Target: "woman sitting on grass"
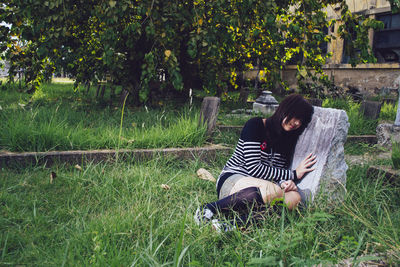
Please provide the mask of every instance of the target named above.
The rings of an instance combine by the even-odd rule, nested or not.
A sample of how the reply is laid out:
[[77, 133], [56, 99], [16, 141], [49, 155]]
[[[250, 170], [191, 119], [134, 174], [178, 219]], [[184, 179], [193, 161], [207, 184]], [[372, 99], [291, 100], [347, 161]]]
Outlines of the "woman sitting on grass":
[[[216, 187], [219, 200], [215, 202], [205, 204], [197, 210], [194, 219], [198, 225], [211, 221], [214, 228], [219, 231], [229, 231], [234, 229], [236, 225], [245, 225], [253, 215], [266, 210], [266, 205], [274, 199], [283, 197], [288, 209], [294, 209], [302, 199], [296, 184], [305, 174], [314, 170], [313, 166], [316, 162], [316, 156], [309, 154], [295, 170], [290, 170], [289, 167], [293, 157], [295, 147], [299, 136], [307, 126], [311, 120], [313, 112], [313, 108], [301, 95], [293, 94], [283, 100], [274, 114], [268, 120], [258, 117], [250, 119], [243, 128], [235, 150], [233, 154], [224, 167], [217, 181]], [[225, 215], [238, 213], [239, 218], [236, 222], [228, 223], [215, 218], [218, 213]]]

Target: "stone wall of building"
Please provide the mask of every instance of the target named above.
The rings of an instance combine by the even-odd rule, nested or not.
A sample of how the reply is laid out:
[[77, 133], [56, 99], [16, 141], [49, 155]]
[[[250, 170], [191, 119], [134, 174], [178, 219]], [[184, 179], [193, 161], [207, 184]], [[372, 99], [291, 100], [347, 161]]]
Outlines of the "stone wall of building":
[[[384, 64], [361, 64], [353, 68], [348, 64], [329, 64], [324, 67], [325, 72], [336, 85], [345, 89], [351, 88], [351, 87], [359, 89], [364, 95], [374, 95], [378, 94], [385, 89], [399, 89], [400, 83], [400, 63], [386, 63]], [[284, 81], [286, 81], [291, 89], [297, 89], [296, 68], [295, 66], [287, 66], [282, 75]]]

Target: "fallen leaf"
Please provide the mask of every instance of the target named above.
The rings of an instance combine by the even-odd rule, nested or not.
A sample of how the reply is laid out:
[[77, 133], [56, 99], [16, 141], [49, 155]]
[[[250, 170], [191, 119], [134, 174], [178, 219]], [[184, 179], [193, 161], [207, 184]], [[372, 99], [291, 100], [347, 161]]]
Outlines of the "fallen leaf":
[[79, 165], [77, 164], [73, 167], [76, 167], [74, 168], [80, 171], [82, 171], [82, 167]]
[[166, 190], [170, 190], [170, 186], [166, 184], [161, 184], [161, 188], [162, 188]]
[[200, 168], [197, 172], [198, 177], [201, 179], [210, 181], [215, 182], [216, 182], [216, 180], [211, 173], [204, 169], [205, 168]]

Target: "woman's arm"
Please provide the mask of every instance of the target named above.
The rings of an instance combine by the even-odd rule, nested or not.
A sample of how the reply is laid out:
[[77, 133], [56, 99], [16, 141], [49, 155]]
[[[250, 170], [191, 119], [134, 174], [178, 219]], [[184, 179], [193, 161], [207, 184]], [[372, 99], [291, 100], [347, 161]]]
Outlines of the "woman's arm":
[[277, 167], [272, 165], [278, 165], [283, 166], [287, 165], [287, 160], [282, 156], [277, 153], [271, 161], [272, 162], [263, 162], [261, 154], [262, 154], [261, 146], [261, 142], [252, 142], [248, 141], [244, 143], [243, 148], [243, 153], [245, 161], [245, 168], [250, 176], [267, 180], [271, 180], [277, 182], [284, 180], [292, 180], [295, 178], [292, 170], [281, 167]]

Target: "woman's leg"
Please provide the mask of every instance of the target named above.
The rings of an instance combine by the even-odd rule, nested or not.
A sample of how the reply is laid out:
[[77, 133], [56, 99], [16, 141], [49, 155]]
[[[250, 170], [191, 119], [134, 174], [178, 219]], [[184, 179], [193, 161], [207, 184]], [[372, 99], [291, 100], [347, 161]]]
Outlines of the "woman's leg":
[[258, 210], [265, 209], [265, 203], [270, 203], [274, 198], [283, 197], [283, 190], [278, 186], [271, 182], [256, 178], [250, 177], [244, 177], [237, 180], [230, 190], [229, 195], [225, 197], [222, 197], [217, 201], [205, 204], [201, 208], [197, 210], [194, 217], [197, 224], [201, 224], [203, 222], [210, 221], [216, 213], [228, 213], [233, 210], [238, 212], [243, 211], [248, 214], [253, 206]]
[[239, 191], [220, 199], [217, 201], [205, 204], [200, 208], [196, 212], [194, 217], [197, 224], [201, 224], [202, 222], [206, 222], [211, 220], [215, 214], [220, 213], [230, 213], [233, 211], [241, 213], [249, 213], [251, 209], [259, 210], [265, 207], [265, 203], [263, 199], [260, 191], [258, 187], [247, 187]]
[[276, 184], [269, 181], [263, 180], [258, 178], [250, 177], [244, 177], [236, 182], [234, 186], [232, 188], [230, 192], [230, 196], [231, 195], [244, 189], [250, 187], [258, 187], [260, 191], [264, 204], [269, 203], [275, 198], [279, 198], [284, 196], [284, 193], [280, 186]]

